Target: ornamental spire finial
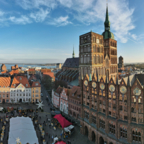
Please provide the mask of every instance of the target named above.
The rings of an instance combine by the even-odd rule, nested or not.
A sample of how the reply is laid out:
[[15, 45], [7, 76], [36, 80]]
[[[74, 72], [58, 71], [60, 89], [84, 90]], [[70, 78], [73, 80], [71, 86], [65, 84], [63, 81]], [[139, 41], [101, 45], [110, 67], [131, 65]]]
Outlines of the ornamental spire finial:
[[73, 44], [73, 52], [72, 57], [75, 58], [74, 46]]

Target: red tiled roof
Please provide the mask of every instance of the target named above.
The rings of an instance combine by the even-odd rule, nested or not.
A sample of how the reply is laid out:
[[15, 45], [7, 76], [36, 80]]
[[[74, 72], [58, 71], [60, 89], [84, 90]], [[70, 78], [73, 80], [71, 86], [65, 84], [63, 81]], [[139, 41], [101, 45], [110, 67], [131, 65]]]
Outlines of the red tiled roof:
[[42, 74], [43, 73], [50, 72], [52, 71], [49, 69], [41, 69]]
[[36, 76], [35, 75], [31, 75], [29, 79], [30, 80], [36, 79]]
[[43, 73], [44, 76], [48, 75], [49, 76], [53, 78], [55, 78], [54, 73], [52, 72], [46, 72], [48, 73]]
[[33, 68], [29, 68], [28, 71], [35, 71], [35, 69]]
[[[11, 85], [11, 88], [13, 88], [17, 87], [20, 83], [24, 85], [23, 86], [27, 87], [26, 88], [30, 88], [30, 85], [28, 81], [27, 77], [23, 76], [15, 76], [13, 79], [13, 81]], [[27, 86], [26, 85], [27, 83]]]
[[55, 92], [59, 94], [62, 92], [63, 88], [59, 86], [56, 90]]
[[74, 94], [79, 95], [81, 95], [81, 91], [80, 87], [76, 86], [73, 86], [71, 90], [71, 91], [70, 95]]
[[6, 86], [4, 87], [9, 87], [10, 86], [11, 78], [9, 77], [0, 77], [0, 86], [2, 87]]
[[40, 83], [37, 81], [36, 82], [32, 82], [31, 85], [31, 87], [41, 87]]

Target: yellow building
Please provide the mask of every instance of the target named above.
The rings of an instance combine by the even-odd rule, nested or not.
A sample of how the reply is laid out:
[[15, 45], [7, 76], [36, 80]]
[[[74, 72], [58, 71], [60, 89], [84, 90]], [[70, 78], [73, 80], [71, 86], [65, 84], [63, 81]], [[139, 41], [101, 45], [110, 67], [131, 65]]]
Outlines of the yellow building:
[[31, 82], [31, 100], [32, 104], [33, 102], [37, 102], [41, 101], [41, 86], [39, 82], [38, 81], [35, 81]]

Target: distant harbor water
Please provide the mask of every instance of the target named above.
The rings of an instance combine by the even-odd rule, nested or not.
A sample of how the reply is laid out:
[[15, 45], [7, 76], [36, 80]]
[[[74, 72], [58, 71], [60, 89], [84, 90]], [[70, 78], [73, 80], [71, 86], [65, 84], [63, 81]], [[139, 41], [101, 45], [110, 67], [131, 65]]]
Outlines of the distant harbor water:
[[[21, 65], [22, 64], [19, 65], [18, 63], [18, 67], [32, 68], [37, 67], [46, 68], [50, 69], [51, 68], [56, 68], [56, 66], [48, 66], [34, 65], [25, 65], [27, 64]], [[16, 64], [5, 64], [8, 70], [11, 70], [11, 66], [14, 66]], [[0, 66], [2, 65], [1, 63]]]

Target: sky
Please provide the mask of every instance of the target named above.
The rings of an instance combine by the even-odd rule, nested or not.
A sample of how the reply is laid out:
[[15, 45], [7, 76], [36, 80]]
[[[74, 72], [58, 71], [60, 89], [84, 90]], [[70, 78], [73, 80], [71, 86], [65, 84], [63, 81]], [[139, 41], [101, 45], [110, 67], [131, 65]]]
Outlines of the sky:
[[[101, 34], [104, 30], [104, 24], [106, 9], [106, 0], [0, 0], [0, 63], [63, 63], [66, 58], [72, 57], [73, 48], [74, 46], [76, 57], [80, 56], [79, 55], [79, 36], [83, 34], [92, 31]], [[117, 47], [118, 51], [118, 57], [123, 55], [125, 63], [144, 62], [144, 8], [144, 0], [108, 0], [109, 13], [109, 17], [111, 24], [111, 32], [113, 32], [116, 39], [118, 43]]]

